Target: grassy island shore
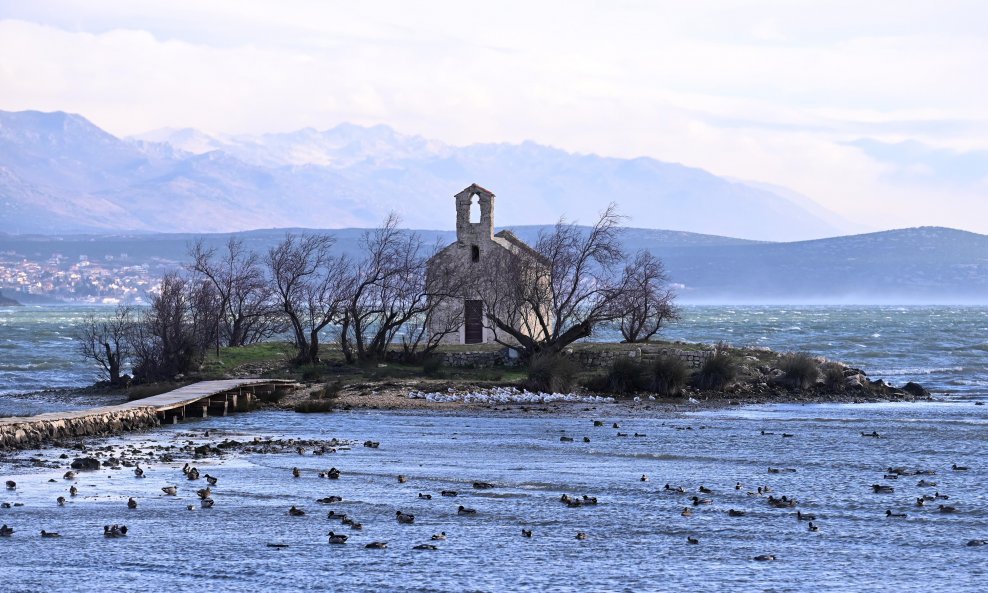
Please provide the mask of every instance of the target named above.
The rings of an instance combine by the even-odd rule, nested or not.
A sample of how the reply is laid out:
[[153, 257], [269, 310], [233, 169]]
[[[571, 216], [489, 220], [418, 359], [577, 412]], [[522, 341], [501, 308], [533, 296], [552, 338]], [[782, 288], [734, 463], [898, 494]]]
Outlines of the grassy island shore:
[[[361, 365], [346, 365], [340, 352], [327, 347], [320, 363], [302, 366], [292, 365], [292, 346], [282, 343], [264, 343], [212, 352], [198, 372], [175, 383], [132, 386], [126, 393], [131, 399], [154, 395], [193, 380], [250, 377], [295, 379], [304, 387], [277, 400], [266, 401], [261, 404], [304, 412], [324, 412], [339, 409], [450, 409], [512, 403], [538, 403], [535, 394], [564, 393], [575, 404], [590, 398], [609, 398], [640, 407], [670, 405], [739, 405], [757, 403], [779, 403], [907, 401], [929, 399], [931, 394], [915, 382], [896, 387], [868, 377], [866, 371], [803, 353], [781, 353], [762, 348], [739, 348], [679, 342], [650, 342], [646, 344], [608, 343], [578, 343], [551, 362], [530, 361], [480, 367], [462, 363], [467, 352], [482, 357], [504, 349], [491, 345], [443, 347], [420, 363], [406, 363], [399, 360]], [[649, 357], [646, 352], [674, 352], [685, 359], [695, 352], [704, 362], [691, 367], [675, 363], [668, 354]], [[507, 389], [520, 394], [516, 402], [503, 395]], [[594, 368], [579, 362], [588, 360], [598, 361]], [[461, 361], [455, 366], [443, 363], [450, 359]], [[483, 395], [501, 394], [494, 399]]]

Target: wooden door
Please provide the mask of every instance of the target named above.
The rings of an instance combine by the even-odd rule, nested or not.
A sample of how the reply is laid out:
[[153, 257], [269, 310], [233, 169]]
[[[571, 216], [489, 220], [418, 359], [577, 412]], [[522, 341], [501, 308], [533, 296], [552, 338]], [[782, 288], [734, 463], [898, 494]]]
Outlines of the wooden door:
[[464, 320], [465, 326], [464, 343], [469, 344], [483, 343], [483, 335], [482, 301], [478, 300], [465, 300], [465, 312]]

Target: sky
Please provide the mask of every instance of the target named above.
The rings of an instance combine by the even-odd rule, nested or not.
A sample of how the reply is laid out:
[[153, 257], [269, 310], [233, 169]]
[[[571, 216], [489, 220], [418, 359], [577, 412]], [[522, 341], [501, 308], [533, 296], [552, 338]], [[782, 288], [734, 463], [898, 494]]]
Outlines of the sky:
[[564, 1], [278, 1], [234, 0], [0, 1], [0, 110], [73, 111], [120, 137], [164, 127], [191, 127], [218, 134], [285, 132], [304, 127], [329, 128], [341, 123], [381, 124], [455, 145], [530, 140], [575, 152], [622, 157], [644, 156], [699, 167], [719, 175], [786, 186], [864, 228], [940, 225], [988, 233], [988, 2], [979, 0], [883, 1], [856, 0]]

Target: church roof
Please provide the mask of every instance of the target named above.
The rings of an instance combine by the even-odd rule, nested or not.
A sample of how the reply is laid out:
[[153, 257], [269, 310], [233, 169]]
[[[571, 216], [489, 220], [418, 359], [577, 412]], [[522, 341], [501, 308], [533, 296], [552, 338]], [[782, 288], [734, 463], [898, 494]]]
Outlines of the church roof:
[[465, 188], [460, 192], [455, 195], [460, 196], [465, 194], [470, 195], [477, 193], [489, 195], [490, 196], [494, 196], [493, 192], [490, 191], [476, 183], [472, 183], [471, 185]]
[[543, 263], [547, 263], [544, 257], [534, 249], [515, 235], [511, 230], [502, 230], [493, 236], [506, 240], [514, 247], [526, 255], [535, 258]]

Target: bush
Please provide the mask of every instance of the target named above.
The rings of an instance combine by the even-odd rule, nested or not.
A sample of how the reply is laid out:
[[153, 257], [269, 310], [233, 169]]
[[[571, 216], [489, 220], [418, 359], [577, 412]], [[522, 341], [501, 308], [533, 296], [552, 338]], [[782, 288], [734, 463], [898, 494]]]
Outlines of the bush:
[[689, 370], [685, 363], [677, 356], [664, 356], [657, 359], [651, 366], [649, 370], [650, 380], [649, 388], [656, 393], [665, 396], [675, 396], [680, 394], [687, 381], [689, 374]]
[[813, 386], [820, 377], [821, 372], [819, 367], [815, 360], [807, 353], [800, 352], [788, 354], [783, 357], [780, 363], [780, 370], [783, 370], [782, 382], [797, 389], [804, 390]]
[[571, 359], [561, 355], [537, 355], [531, 359], [528, 371], [528, 387], [533, 390], [554, 393], [567, 393], [571, 391], [574, 385], [576, 377], [579, 371], [579, 365]]
[[423, 373], [427, 376], [437, 376], [441, 374], [443, 363], [443, 357], [435, 355], [430, 355], [425, 358], [422, 363], [423, 369]]
[[301, 377], [304, 382], [319, 382], [323, 377], [325, 369], [322, 364], [312, 364], [310, 365], [305, 365], [299, 368], [302, 370]]
[[715, 354], [707, 359], [693, 378], [694, 385], [700, 389], [709, 390], [718, 390], [723, 388], [734, 379], [737, 373], [737, 366], [733, 357], [719, 349]]
[[295, 404], [294, 411], [298, 413], [327, 413], [332, 411], [334, 407], [334, 403], [332, 401], [324, 399], [309, 399], [307, 400], [303, 400]]
[[338, 398], [340, 391], [342, 390], [343, 384], [341, 380], [338, 379], [335, 381], [324, 385], [322, 389], [312, 395], [311, 399], [319, 399], [332, 400]]
[[823, 365], [821, 369], [824, 381], [824, 385], [828, 392], [833, 393], [839, 393], [844, 391], [845, 385], [844, 368], [839, 364], [831, 362]]
[[645, 368], [634, 359], [627, 357], [623, 357], [615, 360], [610, 369], [607, 376], [607, 387], [609, 391], [616, 393], [625, 394], [643, 390], [647, 388], [649, 382]]

